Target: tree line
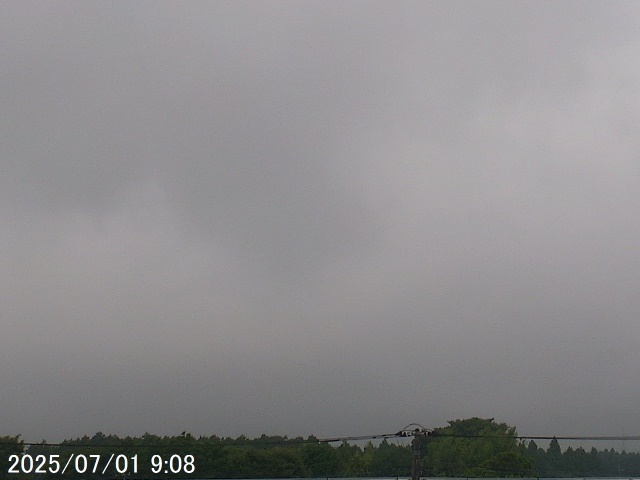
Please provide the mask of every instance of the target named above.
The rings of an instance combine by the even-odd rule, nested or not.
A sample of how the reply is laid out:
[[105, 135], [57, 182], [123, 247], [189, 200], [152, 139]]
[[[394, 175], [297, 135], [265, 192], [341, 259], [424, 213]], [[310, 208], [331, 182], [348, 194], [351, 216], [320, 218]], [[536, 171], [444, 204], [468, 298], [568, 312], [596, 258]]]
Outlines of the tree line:
[[[344, 442], [336, 445], [323, 442], [312, 436], [306, 438], [278, 436], [223, 438], [214, 435], [195, 437], [187, 433], [177, 436], [158, 436], [147, 433], [139, 437], [122, 437], [97, 433], [92, 436], [66, 440], [59, 444], [51, 445], [45, 443], [27, 446], [19, 437], [0, 437], [0, 477], [18, 480], [71, 480], [129, 478], [208, 478], [217, 479], [252, 478], [409, 477], [413, 455], [412, 446], [406, 438], [399, 443], [386, 441], [357, 445]], [[503, 423], [474, 417], [469, 419], [449, 421], [447, 426], [435, 429], [419, 443], [423, 477], [601, 477], [610, 476], [625, 477], [640, 476], [640, 454], [622, 451], [575, 448], [562, 449], [557, 439], [553, 439], [547, 448], [541, 448], [533, 441], [523, 441], [517, 438], [516, 429]], [[122, 456], [121, 460], [129, 462], [129, 474], [119, 474], [112, 468], [102, 475], [102, 468], [111, 454]], [[71, 466], [61, 475], [61, 466], [83, 455], [88, 464], [70, 462]], [[46, 473], [36, 473], [30, 461], [39, 458]], [[91, 461], [99, 455], [102, 463], [93, 472]], [[185, 468], [188, 456], [193, 456], [192, 468]], [[131, 473], [134, 455], [138, 474]], [[22, 456], [27, 456], [28, 462], [15, 463]], [[158, 473], [150, 469], [162, 461]], [[20, 473], [8, 473], [12, 465]], [[170, 464], [172, 455], [176, 461]]]

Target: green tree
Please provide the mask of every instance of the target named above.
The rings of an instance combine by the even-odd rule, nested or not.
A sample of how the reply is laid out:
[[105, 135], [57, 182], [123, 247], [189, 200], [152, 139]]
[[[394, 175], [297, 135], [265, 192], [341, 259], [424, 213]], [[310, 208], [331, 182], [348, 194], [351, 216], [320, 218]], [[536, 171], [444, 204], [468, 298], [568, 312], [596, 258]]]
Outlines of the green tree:
[[323, 477], [336, 476], [340, 474], [339, 467], [339, 460], [334, 448], [326, 443], [314, 443], [318, 440], [314, 437], [308, 437], [308, 443], [304, 444], [302, 448], [302, 456], [304, 464], [309, 474], [313, 477]]
[[469, 419], [450, 421], [449, 426], [434, 430], [432, 436], [428, 438], [427, 447], [427, 453], [423, 462], [423, 471], [429, 475], [444, 476], [476, 476], [489, 477], [512, 476], [524, 476], [531, 475], [533, 471], [531, 459], [526, 456], [516, 437], [516, 429], [503, 423], [496, 423], [493, 418], [485, 419], [474, 417]]
[[345, 440], [340, 446], [335, 449], [338, 461], [340, 475], [344, 477], [358, 477], [366, 475], [366, 467], [364, 462], [363, 453], [360, 447], [354, 445], [350, 445]]
[[11, 455], [21, 455], [24, 451], [24, 441], [20, 439], [20, 435], [16, 436], [0, 436], [0, 478], [13, 478], [15, 475], [8, 474], [8, 469], [13, 464], [9, 461]]

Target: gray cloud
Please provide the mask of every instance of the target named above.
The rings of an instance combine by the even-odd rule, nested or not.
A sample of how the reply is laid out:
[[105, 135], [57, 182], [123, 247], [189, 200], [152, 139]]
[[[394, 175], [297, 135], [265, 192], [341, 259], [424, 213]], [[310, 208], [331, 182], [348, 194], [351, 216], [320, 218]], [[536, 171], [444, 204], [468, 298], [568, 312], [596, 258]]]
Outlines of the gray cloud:
[[638, 71], [633, 61], [640, 47], [636, 3], [435, 3], [175, 4], [167, 3], [42, 4], [5, 2], [0, 28], [3, 76], [0, 196], [3, 330], [0, 373], [10, 414], [3, 419], [2, 431], [38, 441], [101, 431], [128, 434], [152, 433], [345, 435], [393, 431], [414, 420], [436, 427], [451, 419], [475, 415], [495, 417], [531, 434], [618, 434], [631, 431], [638, 389], [638, 226]]

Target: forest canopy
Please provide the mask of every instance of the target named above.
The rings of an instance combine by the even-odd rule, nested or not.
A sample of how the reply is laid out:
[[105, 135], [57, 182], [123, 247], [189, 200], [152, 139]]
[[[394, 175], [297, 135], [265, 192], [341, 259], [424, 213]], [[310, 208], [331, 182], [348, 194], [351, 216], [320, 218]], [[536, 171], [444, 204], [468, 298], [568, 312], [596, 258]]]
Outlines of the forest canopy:
[[[137, 473], [129, 472], [125, 478], [313, 478], [346, 477], [406, 477], [410, 475], [415, 445], [407, 438], [362, 444], [344, 441], [331, 443], [313, 437], [261, 436], [253, 439], [243, 436], [234, 439], [215, 436], [195, 437], [185, 432], [178, 436], [158, 436], [147, 433], [139, 437], [120, 437], [99, 432], [94, 435], [64, 441], [59, 444], [26, 444], [18, 437], [0, 437], [2, 469], [0, 477], [18, 480], [70, 480], [114, 478], [114, 471], [102, 472], [102, 465], [79, 474], [74, 465], [63, 473], [49, 471], [52, 459], [62, 465], [83, 455], [88, 459], [99, 457], [104, 463], [111, 454], [126, 456], [132, 464], [134, 455], [138, 466]], [[534, 442], [519, 439], [515, 427], [494, 420], [475, 418], [449, 421], [447, 426], [437, 428], [419, 439], [418, 448], [420, 459], [421, 475], [431, 477], [567, 477], [640, 476], [640, 454], [606, 449], [602, 451], [568, 447], [563, 451], [557, 439], [553, 439], [545, 450]], [[189, 461], [194, 468], [171, 473], [166, 466], [156, 474], [150, 470], [155, 455], [169, 460], [174, 454], [182, 462]], [[28, 472], [8, 473], [12, 459], [26, 456], [43, 460], [44, 473], [35, 473], [35, 467]]]

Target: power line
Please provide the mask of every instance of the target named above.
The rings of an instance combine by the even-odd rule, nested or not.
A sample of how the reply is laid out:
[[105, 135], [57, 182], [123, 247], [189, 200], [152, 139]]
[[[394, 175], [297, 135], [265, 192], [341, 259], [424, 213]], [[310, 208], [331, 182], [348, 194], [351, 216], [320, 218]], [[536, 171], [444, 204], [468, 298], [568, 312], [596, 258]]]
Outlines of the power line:
[[[373, 440], [382, 440], [396, 438], [416, 437], [449, 438], [465, 438], [469, 439], [482, 438], [514, 438], [522, 440], [553, 440], [578, 441], [640, 441], [640, 435], [629, 435], [607, 436], [603, 435], [589, 436], [528, 435], [516, 435], [512, 436], [498, 435], [456, 434], [440, 432], [426, 428], [418, 424], [410, 424], [398, 432], [368, 435], [343, 436], [339, 437], [317, 438], [313, 436], [306, 438], [287, 438], [273, 439], [265, 438], [226, 440], [221, 438], [215, 441], [222, 446], [234, 446], [251, 445], [256, 446], [279, 445], [289, 445], [311, 443], [328, 443]], [[71, 441], [66, 441], [59, 443], [37, 442], [26, 442], [18, 440], [19, 445], [64, 448], [137, 448], [151, 446], [155, 448], [175, 448], [175, 445], [163, 444], [165, 440], [170, 442], [183, 436], [158, 438], [156, 444], [140, 439], [135, 443], [130, 443], [132, 439], [122, 439], [122, 443], [75, 443]], [[5, 439], [0, 440], [0, 445], [15, 444], [15, 440]], [[197, 442], [199, 438], [191, 436], [192, 440]], [[210, 437], [199, 437], [206, 440]]]

